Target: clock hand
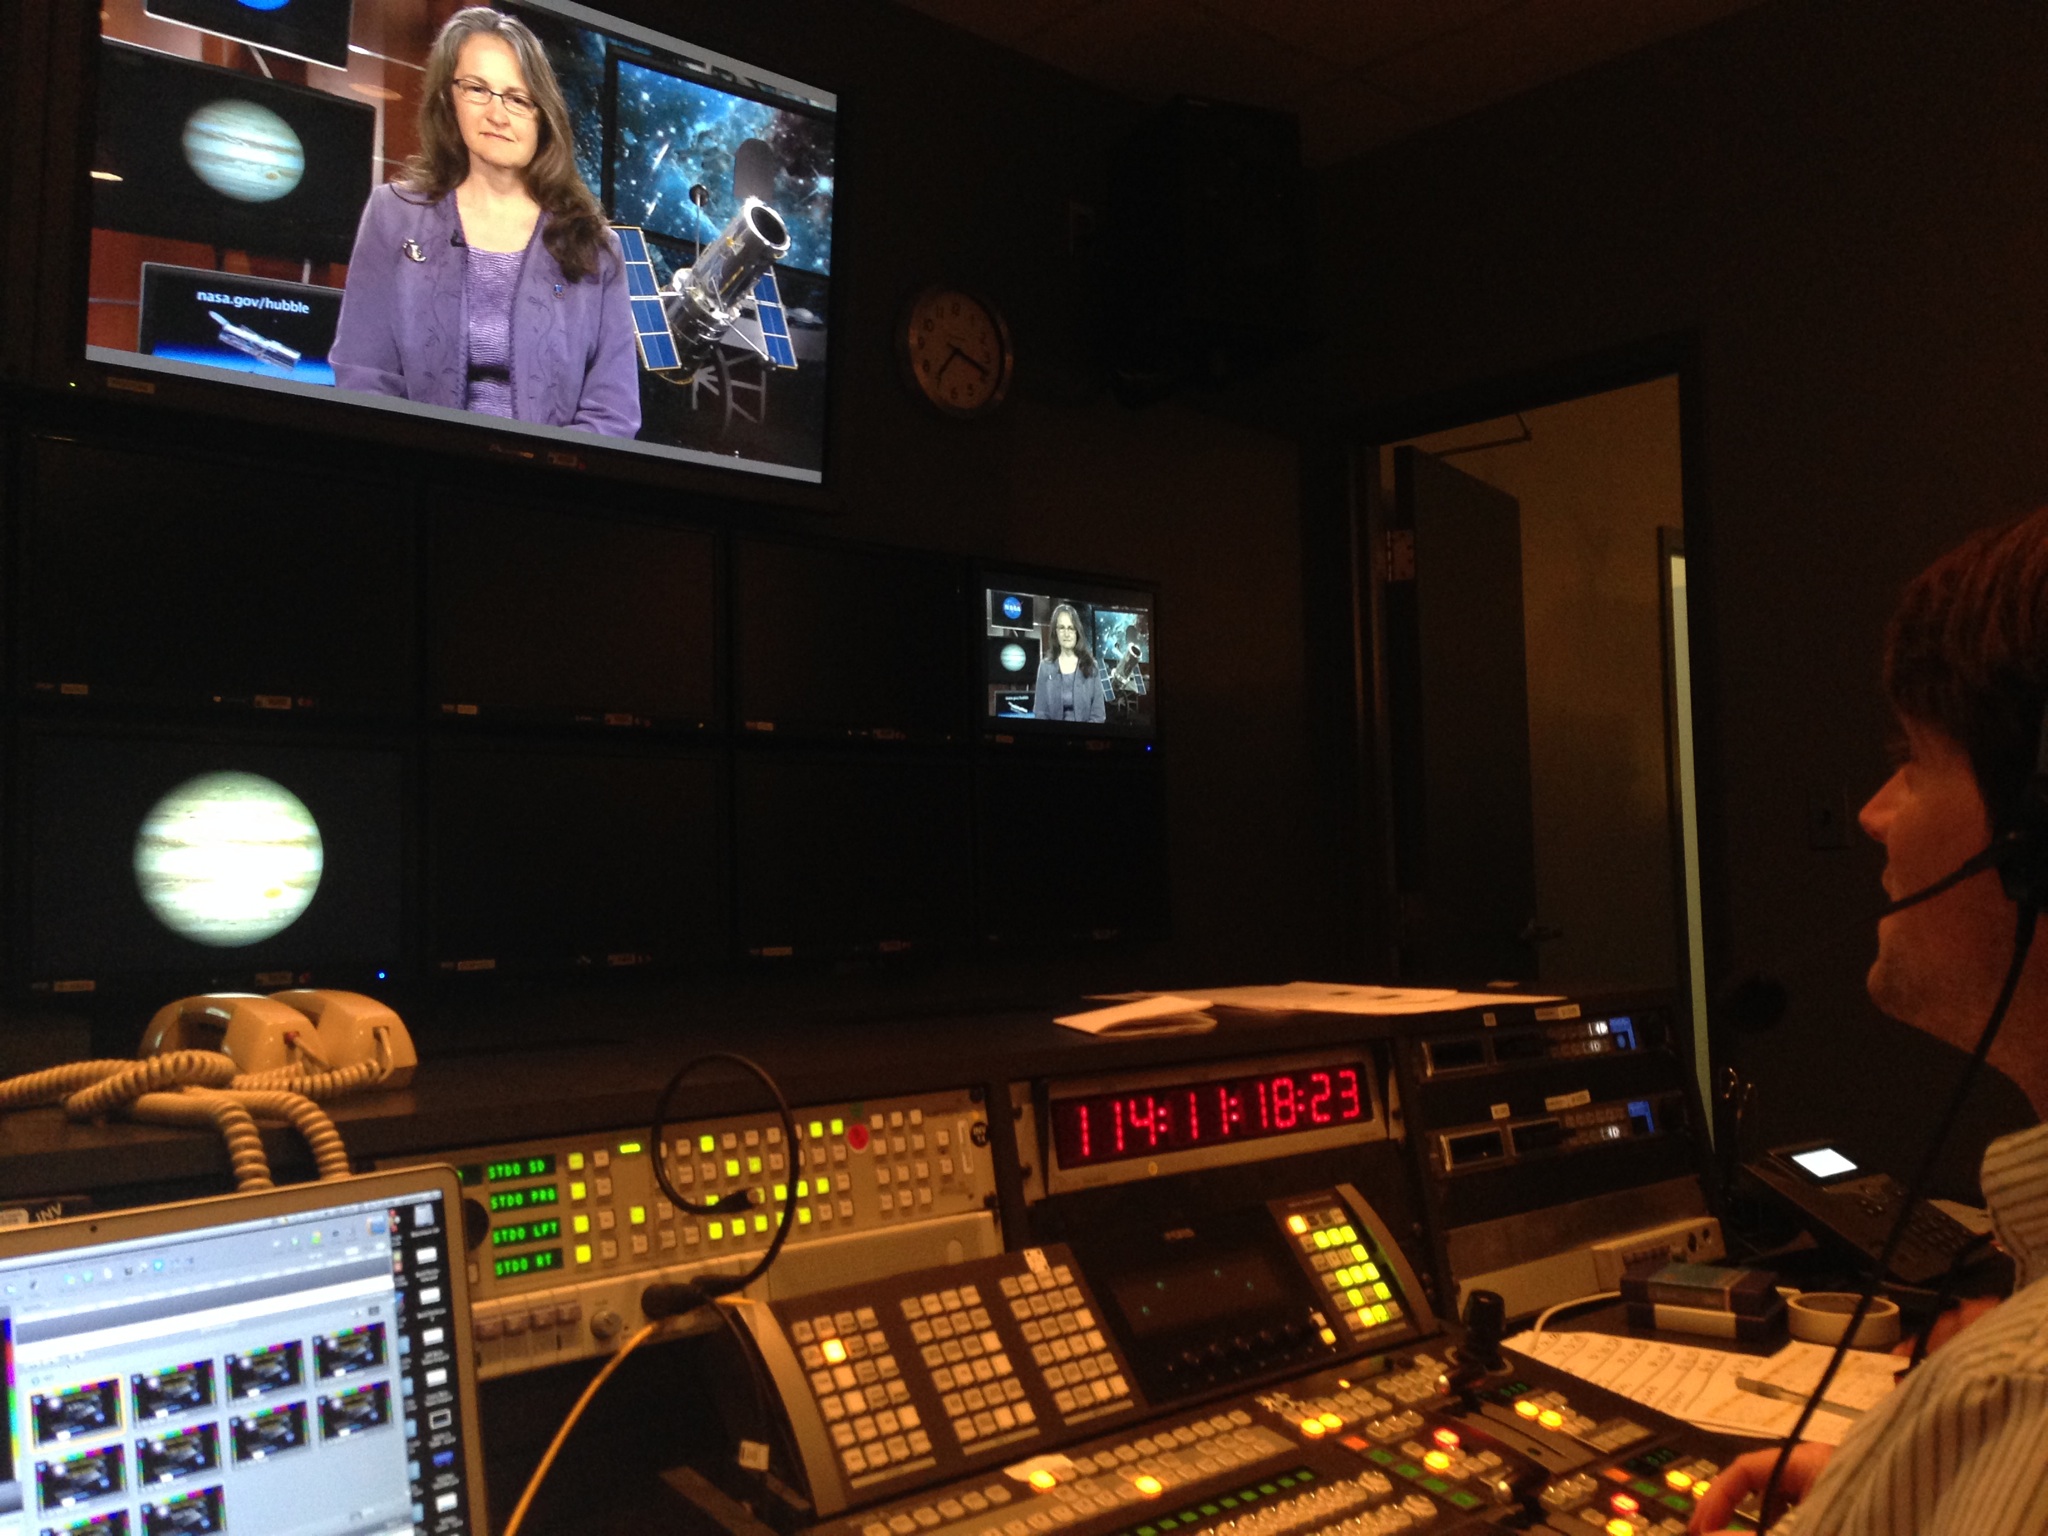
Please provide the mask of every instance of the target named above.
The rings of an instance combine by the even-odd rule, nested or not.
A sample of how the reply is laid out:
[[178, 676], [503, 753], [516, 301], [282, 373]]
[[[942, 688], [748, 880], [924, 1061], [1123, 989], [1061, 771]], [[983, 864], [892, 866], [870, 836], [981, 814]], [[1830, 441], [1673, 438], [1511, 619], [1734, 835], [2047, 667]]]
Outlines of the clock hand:
[[966, 352], [957, 343], [951, 345], [951, 356], [960, 358], [965, 361], [979, 372], [985, 375], [989, 372], [988, 367], [982, 362]]

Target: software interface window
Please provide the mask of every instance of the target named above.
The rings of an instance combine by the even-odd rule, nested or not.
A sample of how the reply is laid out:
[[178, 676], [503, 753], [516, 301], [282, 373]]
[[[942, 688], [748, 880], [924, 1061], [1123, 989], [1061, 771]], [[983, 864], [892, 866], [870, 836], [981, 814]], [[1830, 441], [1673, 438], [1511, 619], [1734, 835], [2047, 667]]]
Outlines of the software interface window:
[[229, 1530], [279, 1536], [352, 1536], [468, 1530], [450, 1309], [445, 1290], [448, 1237], [437, 1198], [352, 1205], [177, 1237], [82, 1247], [0, 1266], [0, 1334], [7, 1350], [9, 1462], [0, 1485], [0, 1535], [88, 1532], [101, 1536], [189, 1536]]

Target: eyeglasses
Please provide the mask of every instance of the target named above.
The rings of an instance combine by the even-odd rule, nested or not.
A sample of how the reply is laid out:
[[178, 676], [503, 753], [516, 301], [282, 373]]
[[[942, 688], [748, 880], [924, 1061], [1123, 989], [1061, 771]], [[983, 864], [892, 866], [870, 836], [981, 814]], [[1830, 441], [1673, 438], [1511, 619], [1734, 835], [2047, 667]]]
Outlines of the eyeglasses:
[[521, 90], [497, 91], [477, 79], [459, 78], [452, 82], [452, 87], [458, 97], [473, 107], [484, 108], [495, 98], [502, 102], [508, 113], [517, 118], [533, 118], [539, 108], [532, 97]]

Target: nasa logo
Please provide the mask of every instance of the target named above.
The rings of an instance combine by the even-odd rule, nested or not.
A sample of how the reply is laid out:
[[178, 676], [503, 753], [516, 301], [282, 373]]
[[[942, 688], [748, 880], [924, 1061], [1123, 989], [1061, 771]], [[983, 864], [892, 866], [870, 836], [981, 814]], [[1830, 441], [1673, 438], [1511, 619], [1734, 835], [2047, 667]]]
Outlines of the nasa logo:
[[1020, 599], [1013, 595], [1003, 598], [1002, 609], [1005, 617], [1014, 620], [1020, 619], [1023, 611]]

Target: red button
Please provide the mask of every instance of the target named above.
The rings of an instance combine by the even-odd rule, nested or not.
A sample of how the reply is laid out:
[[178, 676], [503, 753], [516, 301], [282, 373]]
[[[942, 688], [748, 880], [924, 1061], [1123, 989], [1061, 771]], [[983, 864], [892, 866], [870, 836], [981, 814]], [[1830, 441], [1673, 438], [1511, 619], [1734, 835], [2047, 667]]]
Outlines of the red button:
[[870, 1138], [868, 1129], [863, 1123], [855, 1122], [846, 1131], [846, 1140], [852, 1150], [861, 1151], [867, 1148]]

